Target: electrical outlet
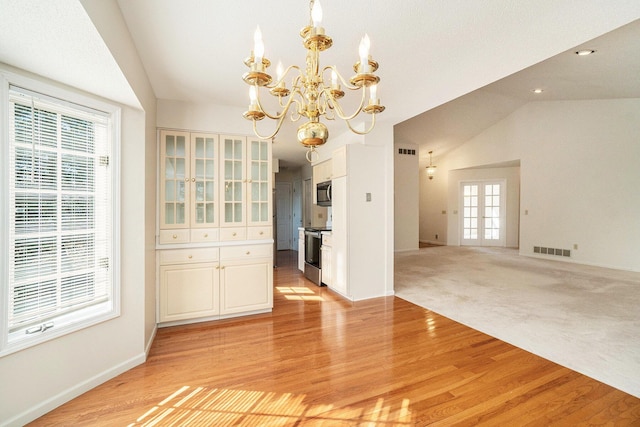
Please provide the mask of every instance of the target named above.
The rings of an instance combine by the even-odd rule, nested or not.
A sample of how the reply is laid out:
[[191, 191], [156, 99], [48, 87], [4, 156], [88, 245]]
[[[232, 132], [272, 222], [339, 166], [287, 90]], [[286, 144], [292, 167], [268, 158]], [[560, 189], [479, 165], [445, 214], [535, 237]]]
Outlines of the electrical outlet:
[[574, 250], [578, 250], [578, 244], [573, 244], [573, 248]]
[[372, 198], [371, 193], [366, 193], [366, 202], [371, 202]]
[[438, 240], [439, 235], [437, 234], [435, 234], [435, 239]]

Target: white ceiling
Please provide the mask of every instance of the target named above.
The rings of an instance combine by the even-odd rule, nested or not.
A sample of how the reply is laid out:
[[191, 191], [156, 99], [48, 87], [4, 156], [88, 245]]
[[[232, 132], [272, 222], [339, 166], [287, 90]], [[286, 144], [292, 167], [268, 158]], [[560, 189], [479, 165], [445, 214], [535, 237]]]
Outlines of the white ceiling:
[[[324, 14], [323, 25], [334, 42], [332, 48], [321, 55], [322, 65], [336, 65], [349, 79], [360, 39], [366, 31], [372, 40], [371, 54], [380, 64], [379, 96], [387, 109], [379, 117], [379, 126], [392, 126], [429, 111], [426, 115], [403, 124], [399, 139], [428, 145], [430, 149], [439, 150], [445, 138], [460, 141], [498, 120], [522, 103], [520, 84], [516, 81], [475, 93], [471, 92], [640, 18], [640, 3], [636, 0], [615, 0], [615, 7], [602, 7], [602, 1], [582, 2], [547, 0], [520, 2], [505, 0], [470, 1], [466, 0], [352, 0], [348, 1], [322, 0]], [[304, 52], [298, 33], [308, 22], [308, 2], [301, 0], [277, 0], [266, 2], [251, 0], [99, 0], [116, 2], [121, 10], [157, 98], [247, 108], [248, 88], [241, 78], [246, 69], [242, 61], [252, 48], [255, 26], [260, 25], [266, 45], [266, 56], [274, 62], [304, 66]], [[122, 73], [81, 4], [96, 0], [0, 0], [0, 61], [129, 105], [140, 105]], [[289, 163], [304, 163], [304, 151], [295, 139], [294, 126], [279, 132], [273, 154]], [[630, 57], [638, 58], [638, 42], [626, 43], [631, 55], [610, 57], [605, 46], [586, 61], [596, 62], [600, 58], [631, 72], [617, 82], [638, 82], [637, 62], [627, 66]], [[565, 89], [575, 80], [576, 71], [555, 72], [554, 68], [576, 59], [572, 57], [540, 71], [565, 81]], [[327, 123], [333, 136], [347, 130], [344, 122]], [[593, 78], [573, 86], [596, 89]], [[556, 91], [545, 77], [549, 90], [542, 96], [552, 96]], [[622, 71], [610, 69], [603, 71], [612, 76], [622, 76]], [[525, 73], [522, 77], [527, 84], [537, 78]], [[461, 111], [463, 115], [445, 114], [447, 109]], [[471, 94], [454, 103], [442, 105], [466, 94]], [[251, 133], [251, 125], [247, 122], [247, 134]], [[630, 35], [639, 40], [637, 31]]]
[[[322, 0], [323, 22], [327, 34], [333, 38], [333, 47], [321, 55], [322, 65], [337, 65], [348, 80], [352, 72], [351, 67], [356, 60], [359, 40], [367, 31], [372, 41], [371, 55], [380, 63], [379, 97], [387, 108], [378, 120], [394, 125], [448, 101], [572, 47], [640, 16], [640, 7], [635, 2], [622, 2], [619, 8], [604, 8], [596, 4], [581, 4], [580, 16], [576, 16], [575, 3], [544, 0], [516, 3], [506, 0], [471, 2], [467, 0], [409, 0], [397, 1], [375, 0]], [[252, 0], [219, 1], [203, 0], [117, 0], [157, 97], [196, 103], [211, 103], [246, 108], [248, 104], [248, 86], [240, 79], [246, 68], [242, 61], [252, 49], [254, 29], [260, 24], [265, 44], [265, 56], [275, 64], [279, 59], [286, 65], [304, 65], [304, 53], [299, 32], [309, 21], [308, 1], [297, 0], [259, 2]], [[289, 127], [278, 134], [273, 154], [286, 162], [304, 163], [303, 149], [295, 140], [295, 127]], [[343, 122], [330, 124], [330, 134], [341, 133], [347, 129]], [[258, 124], [265, 134], [274, 127], [266, 119]], [[496, 92], [493, 97], [513, 95]], [[247, 121], [247, 133], [251, 133], [251, 125]], [[516, 102], [504, 108], [516, 108]], [[405, 138], [414, 139], [410, 132]]]

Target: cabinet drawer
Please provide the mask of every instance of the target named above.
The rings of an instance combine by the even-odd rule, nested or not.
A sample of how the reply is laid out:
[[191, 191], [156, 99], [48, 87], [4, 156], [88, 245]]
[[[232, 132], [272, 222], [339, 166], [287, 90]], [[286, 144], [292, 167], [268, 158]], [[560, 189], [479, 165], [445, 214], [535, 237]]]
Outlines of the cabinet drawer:
[[332, 246], [332, 236], [329, 234], [322, 234], [322, 245], [328, 246]]
[[273, 234], [271, 225], [264, 227], [249, 227], [247, 230], [247, 240], [257, 240], [268, 239], [272, 238], [272, 234]]
[[219, 258], [219, 248], [195, 248], [193, 249], [160, 250], [159, 253], [160, 264], [162, 265], [175, 264], [201, 262], [208, 262], [217, 261]]
[[160, 244], [183, 243], [189, 243], [190, 233], [188, 229], [173, 230], [169, 229], [170, 230], [160, 230], [159, 242]]
[[246, 240], [246, 227], [233, 227], [231, 228], [220, 228], [220, 240], [225, 241], [233, 241]]
[[209, 242], [213, 242], [218, 241], [220, 236], [219, 229], [215, 228], [203, 228], [201, 229], [192, 229], [190, 235], [191, 241], [192, 243]]
[[262, 245], [231, 246], [221, 248], [220, 257], [221, 260], [226, 260], [248, 258], [272, 257], [272, 253], [273, 245], [269, 244], [264, 244]]

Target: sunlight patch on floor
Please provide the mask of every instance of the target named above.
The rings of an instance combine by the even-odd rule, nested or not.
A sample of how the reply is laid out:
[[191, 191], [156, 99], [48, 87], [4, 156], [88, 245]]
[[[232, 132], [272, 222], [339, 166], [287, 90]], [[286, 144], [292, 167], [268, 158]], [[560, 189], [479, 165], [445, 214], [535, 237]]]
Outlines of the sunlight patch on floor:
[[137, 419], [130, 427], [149, 427], [163, 425], [223, 425], [246, 426], [271, 426], [316, 425], [350, 425], [359, 424], [382, 426], [409, 426], [414, 424], [409, 405], [409, 399], [404, 399], [400, 405], [385, 403], [385, 398], [378, 398], [376, 402], [362, 407], [350, 406], [336, 408], [331, 404], [305, 404], [306, 395], [248, 390], [238, 390], [183, 386]]
[[275, 287], [280, 293], [284, 294], [285, 298], [289, 300], [296, 300], [319, 301], [324, 301], [324, 298], [317, 294], [312, 290], [306, 287]]

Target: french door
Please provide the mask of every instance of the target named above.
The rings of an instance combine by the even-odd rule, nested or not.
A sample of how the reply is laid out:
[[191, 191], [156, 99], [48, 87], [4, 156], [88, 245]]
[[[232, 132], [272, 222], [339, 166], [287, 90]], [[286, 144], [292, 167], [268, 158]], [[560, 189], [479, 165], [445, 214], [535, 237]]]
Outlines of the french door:
[[461, 221], [461, 245], [490, 246], [505, 246], [505, 198], [505, 181], [484, 181], [482, 182], [463, 182], [460, 189], [462, 210]]

